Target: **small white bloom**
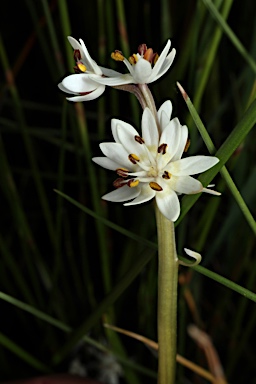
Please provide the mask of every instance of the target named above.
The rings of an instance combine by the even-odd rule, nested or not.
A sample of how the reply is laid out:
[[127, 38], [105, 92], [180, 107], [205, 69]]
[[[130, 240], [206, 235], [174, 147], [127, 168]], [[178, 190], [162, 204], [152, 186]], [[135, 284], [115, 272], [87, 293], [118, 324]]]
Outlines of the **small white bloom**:
[[94, 75], [90, 75], [90, 78], [102, 84], [112, 86], [117, 86], [127, 84], [147, 84], [151, 83], [155, 81], [165, 74], [169, 69], [174, 59], [176, 52], [177, 51], [173, 48], [169, 54], [169, 51], [171, 46], [171, 42], [169, 39], [167, 43], [160, 56], [153, 52], [153, 51], [150, 47], [149, 50], [145, 44], [141, 44], [138, 49], [138, 53], [131, 56], [128, 60], [123, 56], [121, 52], [117, 51], [112, 54], [112, 57], [119, 61], [123, 61], [130, 73], [123, 75], [120, 77], [98, 78]]
[[[98, 66], [96, 62], [92, 59], [82, 39], [79, 39], [80, 43], [74, 38], [69, 36], [68, 39], [74, 50], [74, 57], [76, 61], [76, 66], [75, 68], [78, 73], [70, 75], [64, 78], [61, 83], [58, 84], [58, 87], [64, 92], [77, 95], [77, 96], [66, 98], [69, 100], [77, 102], [78, 101], [86, 101], [95, 99], [103, 93], [105, 89], [105, 85], [99, 83], [96, 79], [100, 79], [104, 76], [108, 76], [119, 77], [123, 75], [113, 70]], [[89, 77], [93, 74], [93, 78]]]
[[204, 188], [200, 181], [190, 176], [206, 171], [217, 163], [220, 159], [210, 156], [193, 156], [181, 159], [188, 139], [188, 128], [180, 124], [178, 118], [170, 119], [172, 109], [171, 102], [167, 100], [158, 111], [158, 117], [160, 128], [159, 133], [156, 122], [150, 110], [146, 107], [142, 116], [142, 136], [129, 124], [117, 119], [112, 119], [111, 124], [112, 132], [115, 142], [99, 144], [105, 157], [92, 158], [94, 162], [107, 169], [116, 171], [119, 177], [113, 184], [117, 189], [103, 196], [103, 199], [114, 202], [123, 202], [133, 200], [123, 205], [133, 205], [143, 203], [155, 197], [159, 209], [170, 221], [176, 221], [180, 213], [180, 204], [177, 194], [194, 194], [202, 192], [207, 192], [215, 194], [220, 194]]

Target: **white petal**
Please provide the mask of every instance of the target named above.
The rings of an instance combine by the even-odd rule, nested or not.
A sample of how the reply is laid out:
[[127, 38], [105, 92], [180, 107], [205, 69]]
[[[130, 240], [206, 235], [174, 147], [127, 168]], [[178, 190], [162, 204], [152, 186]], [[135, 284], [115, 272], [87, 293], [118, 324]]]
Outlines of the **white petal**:
[[79, 39], [84, 55], [85, 59], [84, 57], [85, 65], [87, 66], [87, 70], [89, 70], [93, 72], [97, 75], [102, 75], [102, 72], [100, 68], [97, 64], [91, 57], [82, 39]]
[[169, 120], [170, 120], [173, 108], [172, 105], [171, 100], [166, 100], [161, 106], [158, 111], [159, 112], [157, 112], [159, 119], [163, 110], [166, 114]]
[[92, 80], [100, 84], [102, 84], [110, 86], [117, 86], [121, 85], [134, 83], [134, 79], [133, 78], [130, 74], [126, 74], [114, 77], [102, 77], [95, 75], [92, 74], [88, 74], [88, 75], [91, 79]]
[[104, 75], [108, 77], [118, 77], [123, 76], [123, 74], [118, 72], [114, 70], [103, 67], [100, 66], [100, 68], [103, 74]]
[[120, 164], [106, 157], [95, 157], [91, 159], [97, 164], [106, 169], [112, 170], [115, 171], [119, 168], [120, 168]]
[[152, 113], [149, 108], [145, 108], [145, 109], [142, 116], [142, 124], [141, 122], [142, 128], [142, 137], [144, 140], [146, 145], [152, 149], [156, 151], [157, 151], [159, 140], [159, 136], [157, 127], [155, 119], [152, 114]]
[[111, 122], [111, 128], [114, 139], [116, 142], [120, 143], [120, 141], [118, 137], [118, 133], [117, 128], [119, 126], [122, 128], [132, 132], [134, 136], [139, 134], [138, 133], [135, 129], [134, 129], [132, 125], [130, 125], [130, 124], [118, 119], [112, 119]]
[[186, 248], [184, 248], [184, 250], [187, 254], [189, 256], [193, 258], [194, 258], [195, 261], [192, 263], [187, 263], [180, 260], [179, 259], [179, 263], [180, 265], [189, 266], [193, 266], [197, 265], [201, 262], [202, 258], [201, 254], [199, 253]]
[[[172, 49], [172, 50], [163, 63], [159, 71], [158, 69], [156, 74], [155, 71], [152, 75], [152, 78], [154, 75], [154, 79], [150, 82], [155, 81], [166, 73], [172, 64], [176, 54], [176, 50], [174, 49]], [[153, 70], [154, 72], [154, 67]]]
[[165, 190], [156, 193], [156, 202], [159, 209], [164, 216], [171, 221], [176, 221], [178, 218], [180, 214], [180, 205], [179, 200], [177, 195], [173, 190], [169, 189], [165, 189]]
[[145, 185], [141, 187], [141, 191], [139, 196], [137, 197], [132, 201], [123, 205], [127, 206], [134, 205], [143, 203], [148, 201], [155, 197], [156, 192], [151, 188], [150, 189], [149, 185], [145, 186]]
[[192, 156], [190, 157], [184, 158], [171, 163], [168, 169], [173, 175], [182, 176], [198, 174], [205, 171], [209, 169], [219, 162], [219, 159], [215, 157], [211, 156]]
[[171, 46], [171, 42], [168, 38], [167, 44], [166, 42], [165, 48], [164, 48], [154, 66], [153, 71], [154, 76], [156, 76], [160, 70], [161, 68], [161, 67], [166, 59], [166, 57]]
[[100, 144], [100, 148], [104, 155], [106, 156], [113, 161], [128, 169], [130, 169], [132, 164], [129, 160], [128, 158], [128, 154], [121, 144], [117, 143], [111, 143], [102, 143]]
[[179, 193], [188, 194], [194, 194], [202, 192], [203, 187], [200, 181], [189, 176], [181, 176], [175, 177], [177, 176], [172, 176], [170, 180], [168, 180], [169, 185], [170, 183], [170, 188]]
[[67, 93], [75, 94], [75, 93], [69, 90], [65, 87], [64, 86], [62, 83], [59, 83], [58, 86], [59, 89], [64, 92]]
[[71, 36], [68, 36], [67, 38], [69, 42], [74, 50], [81, 50], [81, 46], [77, 40]]
[[157, 113], [158, 118], [160, 125], [161, 131], [163, 131], [165, 127], [166, 127], [170, 120], [172, 112], [172, 104], [170, 100], [167, 100], [162, 104]]
[[62, 82], [63, 86], [70, 91], [75, 93], [79, 93], [90, 92], [94, 90], [98, 87], [98, 84], [91, 80], [87, 74], [73, 74], [64, 78]]
[[174, 117], [168, 124], [163, 131], [159, 143], [159, 145], [163, 144], [167, 144], [167, 152], [170, 156], [169, 162], [175, 154], [179, 145], [180, 141], [181, 131], [181, 127], [178, 119]]
[[140, 188], [138, 187], [131, 188], [126, 185], [123, 186], [109, 193], [102, 196], [102, 199], [109, 201], [116, 202], [121, 202], [133, 199], [137, 197], [140, 193]]
[[134, 76], [133, 76], [135, 84], [143, 84], [148, 83], [150, 77], [152, 72], [152, 68], [150, 62], [142, 58], [140, 58], [136, 64], [134, 66]]
[[67, 100], [75, 102], [84, 101], [88, 101], [93, 100], [99, 97], [105, 90], [105, 86], [98, 86], [94, 91], [87, 93], [89, 94], [79, 96], [71, 97], [67, 98]]
[[180, 126], [180, 132], [181, 132], [179, 144], [178, 144], [176, 153], [175, 154], [172, 159], [173, 162], [177, 160], [181, 159], [182, 155], [183, 155], [185, 146], [187, 142], [188, 136], [188, 130], [187, 126], [183, 125], [185, 126]]
[[117, 124], [116, 131], [119, 141], [126, 150], [128, 154], [135, 154], [141, 158], [143, 155], [143, 159], [145, 159], [145, 155], [147, 157], [145, 150], [146, 150], [145, 146], [139, 143], [135, 140], [135, 136], [139, 136], [138, 132], [131, 126], [129, 125], [124, 125], [120, 123], [121, 124]]

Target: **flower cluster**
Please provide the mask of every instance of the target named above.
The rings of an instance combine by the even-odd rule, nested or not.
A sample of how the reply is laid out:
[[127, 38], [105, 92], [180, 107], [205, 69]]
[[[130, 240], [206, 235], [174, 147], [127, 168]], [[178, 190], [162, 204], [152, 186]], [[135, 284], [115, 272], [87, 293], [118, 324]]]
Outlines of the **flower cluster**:
[[117, 189], [101, 197], [106, 200], [116, 202], [123, 202], [127, 201], [126, 206], [139, 204], [150, 200], [155, 197], [159, 209], [169, 220], [174, 221], [180, 216], [180, 204], [177, 194], [193, 194], [203, 192], [215, 194], [219, 193], [203, 187], [201, 182], [190, 176], [203, 172], [212, 167], [219, 161], [216, 157], [208, 156], [193, 156], [181, 159], [185, 149], [188, 137], [188, 131], [186, 126], [182, 126], [177, 118], [170, 120], [172, 108], [171, 102], [167, 100], [158, 111], [158, 126], [149, 108], [145, 109], [142, 116], [142, 136], [129, 124], [113, 118], [111, 126], [115, 143], [101, 143], [100, 148], [105, 157], [94, 157], [93, 161], [105, 168], [115, 171], [119, 177], [113, 184]]
[[90, 55], [83, 41], [79, 39], [80, 43], [72, 37], [67, 37], [74, 50], [75, 68], [76, 73], [63, 79], [59, 86], [62, 91], [75, 95], [67, 99], [73, 101], [83, 101], [92, 100], [100, 96], [104, 91], [106, 86], [121, 87], [128, 90], [128, 85], [133, 84], [136, 89], [136, 97], [141, 92], [143, 111], [141, 127], [143, 131], [141, 135], [129, 124], [117, 119], [112, 119], [112, 132], [115, 142], [109, 143], [101, 143], [100, 148], [105, 157], [94, 157], [93, 161], [104, 168], [115, 171], [119, 177], [114, 181], [115, 190], [103, 196], [103, 199], [114, 202], [124, 202], [126, 206], [139, 204], [155, 198], [159, 209], [163, 215], [172, 221], [176, 221], [180, 214], [179, 194], [194, 194], [202, 192], [206, 192], [219, 195], [219, 193], [203, 187], [200, 181], [190, 176], [206, 171], [218, 163], [218, 158], [210, 156], [195, 156], [182, 158], [183, 154], [187, 147], [188, 137], [188, 130], [186, 126], [182, 126], [177, 118], [171, 119], [172, 109], [171, 101], [166, 101], [157, 112], [152, 96], [146, 84], [154, 82], [167, 72], [172, 64], [176, 53], [175, 48], [170, 51], [171, 43], [169, 39], [160, 56], [142, 43], [138, 48], [138, 53], [134, 54], [127, 60], [121, 51], [114, 51], [111, 56], [117, 61], [122, 61], [130, 73], [123, 74], [97, 65]]
[[171, 44], [169, 39], [163, 51], [159, 57], [151, 48], [148, 49], [145, 44], [140, 45], [138, 49], [138, 53], [131, 56], [129, 62], [120, 51], [116, 51], [111, 55], [115, 60], [124, 62], [130, 73], [126, 74], [122, 74], [113, 70], [104, 67], [98, 66], [96, 62], [92, 59], [82, 39], [78, 41], [72, 37], [67, 37], [74, 50], [74, 56], [76, 63], [75, 69], [78, 73], [65, 77], [62, 82], [58, 85], [61, 90], [68, 93], [77, 95], [67, 99], [71, 101], [86, 101], [95, 99], [101, 95], [104, 91], [106, 86], [122, 86], [128, 84], [146, 84], [154, 82], [168, 71], [174, 59], [176, 51], [174, 49], [168, 54]]

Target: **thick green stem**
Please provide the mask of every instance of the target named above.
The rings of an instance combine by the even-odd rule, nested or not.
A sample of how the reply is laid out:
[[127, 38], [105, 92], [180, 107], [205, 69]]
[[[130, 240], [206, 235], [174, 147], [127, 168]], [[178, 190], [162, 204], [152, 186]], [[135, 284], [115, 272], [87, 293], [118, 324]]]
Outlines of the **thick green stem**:
[[177, 294], [178, 272], [178, 260], [176, 252], [174, 226], [173, 222], [169, 221], [159, 210], [156, 205], [156, 215], [158, 238], [158, 253], [159, 257], [158, 282], [158, 360], [158, 384], [175, 384], [176, 359], [177, 315]]

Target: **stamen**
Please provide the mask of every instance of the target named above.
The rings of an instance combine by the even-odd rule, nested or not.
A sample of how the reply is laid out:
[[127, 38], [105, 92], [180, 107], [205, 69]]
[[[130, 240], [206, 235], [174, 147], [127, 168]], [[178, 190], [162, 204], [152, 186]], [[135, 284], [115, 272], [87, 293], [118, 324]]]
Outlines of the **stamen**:
[[153, 57], [154, 55], [153, 50], [154, 49], [151, 48], [147, 49], [143, 57], [143, 58], [151, 63], [152, 63]]
[[128, 175], [129, 170], [128, 170], [124, 168], [118, 168], [116, 171], [118, 175], [119, 176], [123, 178], [126, 178]]
[[81, 62], [77, 62], [77, 67], [79, 70], [79, 71], [84, 73], [85, 71], [86, 73], [86, 69], [87, 69], [85, 65]]
[[137, 55], [136, 54], [132, 54], [134, 55], [130, 56], [128, 60], [129, 60], [130, 64], [135, 65], [137, 63], [138, 59]]
[[153, 190], [158, 191], [162, 191], [163, 189], [158, 183], [154, 182], [150, 182], [149, 185]]
[[141, 56], [145, 56], [144, 55], [147, 50], [147, 48], [146, 44], [140, 44], [138, 48], [138, 52]]
[[116, 188], [119, 188], [124, 186], [126, 183], [123, 178], [118, 178], [113, 182], [113, 186]]
[[129, 160], [134, 164], [138, 163], [137, 162], [137, 161], [141, 161], [140, 160], [138, 156], [134, 154], [130, 154], [128, 157]]
[[155, 65], [159, 57], [158, 53], [154, 53], [152, 61], [153, 63], [153, 65]]
[[166, 179], [170, 179], [171, 177], [171, 173], [167, 172], [169, 171], [164, 171], [163, 176], [162, 174], [162, 178]]
[[185, 145], [184, 152], [187, 152], [190, 146], [191, 141], [189, 140], [191, 139], [187, 139], [187, 141]]
[[116, 61], [123, 61], [124, 59], [123, 53], [121, 51], [117, 50], [115, 50], [115, 51], [111, 53], [111, 58], [115, 60]]
[[139, 182], [139, 180], [137, 179], [133, 180], [135, 179], [132, 179], [128, 181], [127, 184], [128, 186], [133, 188], [134, 187], [138, 186]]
[[165, 154], [167, 149], [167, 144], [164, 143], [162, 144], [158, 147], [158, 153], [160, 153]]
[[136, 142], [138, 142], [140, 144], [144, 144], [145, 142], [142, 137], [141, 137], [137, 135], [135, 135], [135, 138], [134, 136]]
[[81, 60], [81, 54], [79, 49], [75, 49], [74, 52], [74, 60], [76, 61]]

